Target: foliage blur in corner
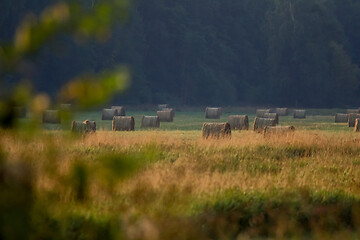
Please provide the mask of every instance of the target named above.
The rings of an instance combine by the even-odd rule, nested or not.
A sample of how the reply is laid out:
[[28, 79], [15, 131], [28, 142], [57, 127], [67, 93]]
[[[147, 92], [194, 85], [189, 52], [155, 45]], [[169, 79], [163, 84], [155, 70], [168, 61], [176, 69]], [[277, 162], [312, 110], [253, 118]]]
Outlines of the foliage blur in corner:
[[[25, 78], [22, 71], [23, 66], [28, 64], [32, 57], [38, 53], [45, 45], [62, 36], [73, 36], [74, 40], [79, 44], [83, 43], [88, 39], [94, 39], [99, 42], [105, 42], [111, 35], [111, 31], [114, 26], [125, 21], [128, 17], [128, 11], [130, 4], [130, 0], [113, 0], [93, 1], [92, 7], [87, 7], [81, 1], [60, 1], [53, 5], [47, 7], [37, 16], [33, 14], [28, 14], [20, 24], [16, 30], [13, 41], [8, 43], [4, 43], [0, 45], [0, 84], [3, 85], [3, 80], [8, 74], [12, 74], [21, 79]], [[20, 107], [30, 108], [33, 113], [34, 120], [39, 118], [43, 111], [53, 106], [61, 103], [68, 102], [76, 103], [81, 108], [89, 108], [106, 102], [110, 100], [114, 94], [121, 92], [128, 86], [129, 80], [129, 76], [127, 68], [119, 66], [112, 70], [103, 71], [103, 73], [82, 75], [64, 86], [60, 93], [59, 103], [57, 104], [52, 103], [50, 98], [44, 93], [33, 95], [31, 88], [31, 79], [24, 81], [26, 84], [21, 83], [17, 85], [11, 90], [7, 91], [6, 96], [0, 96], [0, 103], [1, 107], [0, 116], [0, 126], [10, 128], [14, 128], [17, 116], [15, 108]]]

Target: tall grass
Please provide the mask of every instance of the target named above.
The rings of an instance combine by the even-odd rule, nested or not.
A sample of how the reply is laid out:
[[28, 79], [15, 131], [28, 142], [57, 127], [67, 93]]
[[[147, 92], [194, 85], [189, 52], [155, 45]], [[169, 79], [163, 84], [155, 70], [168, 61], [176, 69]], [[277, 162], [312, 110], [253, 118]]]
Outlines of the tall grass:
[[295, 237], [323, 239], [336, 236], [356, 239], [359, 235], [360, 219], [360, 137], [356, 133], [346, 132], [300, 130], [293, 134], [267, 137], [250, 131], [233, 132], [231, 139], [217, 140], [202, 140], [200, 131], [158, 131], [114, 132], [102, 131], [82, 137], [75, 137], [64, 131], [44, 131], [30, 134], [0, 130], [0, 187], [1, 195], [0, 208], [1, 238], [95, 239], [231, 239], [252, 237], [289, 238]]

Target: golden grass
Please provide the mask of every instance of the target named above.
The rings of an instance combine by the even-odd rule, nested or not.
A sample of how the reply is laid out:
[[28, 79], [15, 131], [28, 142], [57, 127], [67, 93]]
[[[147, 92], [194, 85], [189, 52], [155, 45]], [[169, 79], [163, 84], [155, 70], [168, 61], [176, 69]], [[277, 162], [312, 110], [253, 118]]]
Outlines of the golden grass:
[[360, 136], [355, 133], [332, 133], [313, 131], [298, 131], [293, 134], [265, 138], [260, 134], [249, 131], [233, 132], [231, 139], [207, 140], [202, 139], [199, 131], [184, 132], [180, 131], [145, 131], [132, 133], [124, 132], [119, 133], [99, 131], [84, 138], [72, 139], [62, 132], [45, 134], [33, 141], [22, 140], [12, 135], [1, 137], [1, 144], [10, 161], [14, 161], [25, 158], [32, 159], [32, 164], [38, 167], [38, 186], [48, 187], [52, 185], [43, 174], [44, 168], [49, 167], [49, 158], [60, 175], [66, 175], [70, 170], [71, 164], [78, 159], [85, 158], [89, 162], [103, 151], [118, 152], [141, 152], [149, 146], [154, 147], [158, 152], [153, 163], [121, 183], [118, 190], [118, 194], [126, 194], [133, 191], [137, 191], [137, 187], [143, 183], [155, 191], [160, 191], [175, 186], [180, 189], [191, 189], [191, 193], [195, 195], [207, 194], [216, 191], [235, 187], [245, 191], [255, 190], [307, 188], [315, 190], [342, 190], [352, 195], [360, 197], [360, 147]]
[[[210, 200], [219, 193], [231, 189], [235, 189], [240, 192], [271, 192], [275, 190], [293, 191], [297, 189], [306, 189], [312, 192], [343, 192], [360, 200], [360, 135], [352, 132], [331, 132], [306, 130], [282, 135], [266, 137], [252, 131], [233, 131], [231, 139], [203, 139], [200, 131], [157, 131], [119, 132], [101, 131], [81, 137], [75, 137], [66, 132], [44, 132], [29, 136], [3, 131], [0, 135], [1, 150], [5, 153], [8, 164], [12, 164], [22, 160], [29, 162], [34, 170], [33, 182], [39, 196], [47, 195], [56, 200], [53, 204], [52, 210], [54, 215], [61, 215], [64, 211], [64, 206], [72, 211], [103, 215], [121, 212], [125, 222], [130, 221], [135, 216], [140, 216], [145, 225], [151, 224], [150, 219], [165, 215], [190, 216], [196, 213], [199, 202]], [[87, 205], [78, 205], [75, 200], [73, 173], [77, 166], [84, 166], [87, 171]], [[115, 161], [121, 161], [129, 155], [131, 161], [136, 161], [137, 170], [131, 175], [115, 179], [111, 168], [103, 168], [99, 164], [115, 164], [107, 160], [115, 155]], [[137, 228], [128, 223], [129, 237]], [[114, 171], [121, 171], [121, 167], [115, 165]]]

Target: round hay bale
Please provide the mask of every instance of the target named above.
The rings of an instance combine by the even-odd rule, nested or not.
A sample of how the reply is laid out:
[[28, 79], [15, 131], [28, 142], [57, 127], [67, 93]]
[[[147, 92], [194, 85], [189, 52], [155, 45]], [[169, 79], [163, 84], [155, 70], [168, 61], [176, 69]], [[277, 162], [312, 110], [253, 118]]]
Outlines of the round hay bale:
[[288, 116], [288, 108], [277, 108], [275, 109], [275, 113], [276, 113], [280, 116]]
[[236, 130], [247, 130], [249, 129], [249, 125], [248, 116], [246, 115], [229, 115], [228, 119], [228, 123], [230, 124], [231, 129]]
[[163, 110], [161, 111], [157, 111], [157, 115], [159, 118], [160, 122], [173, 122], [173, 117], [174, 115], [173, 110]]
[[356, 119], [359, 118], [360, 118], [360, 114], [354, 113], [349, 113], [348, 116], [348, 127], [354, 127], [355, 125]]
[[165, 108], [161, 111], [171, 111], [172, 117], [173, 119], [175, 116], [175, 110], [172, 108]]
[[141, 124], [141, 128], [159, 128], [160, 126], [160, 121], [158, 116], [143, 116], [142, 119]]
[[86, 120], [82, 122], [80, 121], [72, 121], [71, 130], [74, 133], [84, 134], [96, 132], [96, 123], [97, 122], [93, 121]]
[[336, 113], [335, 116], [335, 123], [347, 123], [348, 121], [348, 114]]
[[277, 134], [275, 135], [282, 134], [287, 134], [291, 133], [295, 131], [295, 127], [293, 126], [267, 126], [265, 127], [264, 128], [264, 135], [266, 136], [272, 134]]
[[354, 132], [360, 132], [360, 120], [358, 117], [355, 121]]
[[264, 127], [269, 126], [276, 126], [276, 124], [275, 119], [269, 118], [261, 118], [255, 117], [254, 122], [254, 123], [253, 127], [254, 131], [263, 131], [264, 129]]
[[276, 124], [279, 124], [279, 117], [277, 113], [264, 113], [263, 119], [264, 118], [270, 118], [275, 119]]
[[266, 113], [270, 113], [270, 109], [257, 109], [256, 112], [256, 117], [263, 118], [264, 118], [264, 114]]
[[158, 110], [161, 111], [164, 109], [169, 108], [169, 105], [167, 104], [158, 104]]
[[121, 106], [112, 106], [111, 109], [116, 109], [117, 111], [117, 115], [114, 116], [126, 116], [125, 109], [125, 107]]
[[113, 131], [134, 131], [135, 123], [134, 117], [130, 116], [129, 117], [121, 116], [114, 116], [112, 123], [112, 127]]
[[202, 134], [203, 138], [207, 139], [208, 138], [218, 138], [216, 139], [223, 138], [230, 138], [231, 136], [231, 127], [229, 123], [204, 123], [202, 129]]
[[26, 118], [27, 112], [26, 108], [24, 107], [14, 107], [15, 116], [18, 118]]
[[118, 114], [117, 109], [102, 109], [102, 120], [112, 120], [114, 116], [118, 116]]
[[360, 113], [360, 109], [347, 109], [347, 113], [349, 114], [350, 113]]
[[269, 113], [276, 113], [276, 108], [270, 108], [269, 111]]
[[60, 112], [57, 110], [45, 110], [43, 113], [43, 123], [56, 124], [60, 124], [61, 122]]
[[218, 108], [206, 107], [205, 114], [205, 118], [210, 119], [220, 119], [222, 111], [222, 109], [217, 107]]
[[293, 113], [293, 118], [304, 119], [306, 118], [306, 110], [294, 110]]

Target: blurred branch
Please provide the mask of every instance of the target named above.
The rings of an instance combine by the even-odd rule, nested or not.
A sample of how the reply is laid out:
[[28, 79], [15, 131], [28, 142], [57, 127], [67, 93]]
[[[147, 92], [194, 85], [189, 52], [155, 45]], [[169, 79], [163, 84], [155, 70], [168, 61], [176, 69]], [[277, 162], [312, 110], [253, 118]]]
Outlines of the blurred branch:
[[69, 34], [74, 36], [75, 40], [82, 41], [88, 38], [94, 38], [99, 41], [105, 41], [111, 34], [111, 29], [114, 25], [127, 19], [130, 0], [103, 0], [90, 9], [86, 9], [79, 4], [72, 1], [68, 2], [62, 1], [43, 10], [41, 14], [37, 16], [31, 14], [26, 16], [16, 31], [13, 42], [0, 45], [0, 69], [1, 73], [14, 71], [20, 62], [25, 58], [39, 51], [44, 44], [51, 41], [56, 37]]

